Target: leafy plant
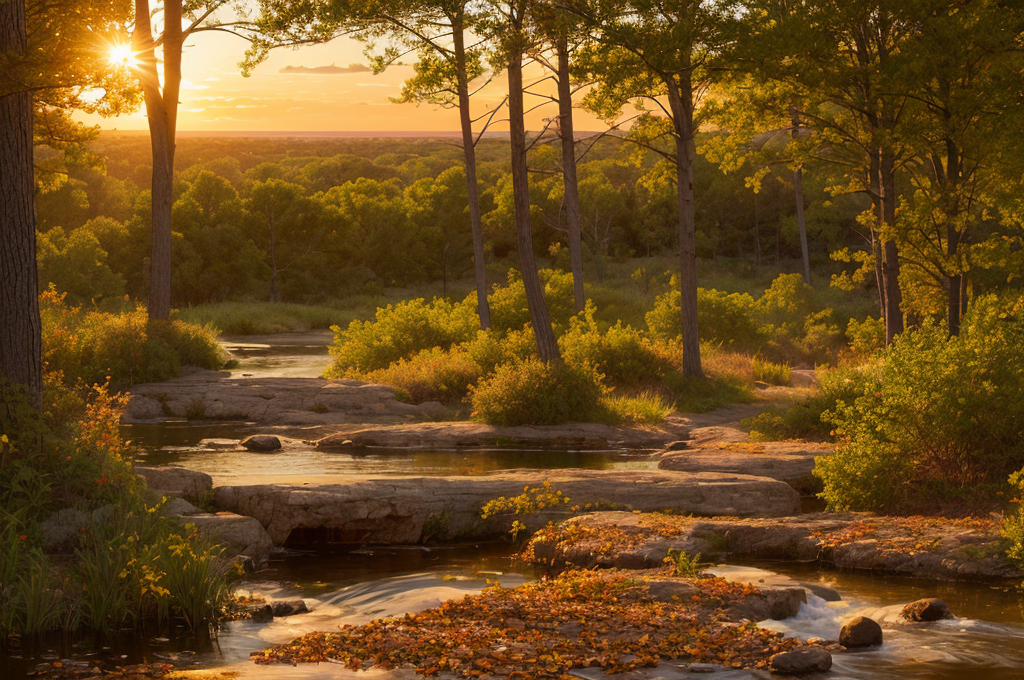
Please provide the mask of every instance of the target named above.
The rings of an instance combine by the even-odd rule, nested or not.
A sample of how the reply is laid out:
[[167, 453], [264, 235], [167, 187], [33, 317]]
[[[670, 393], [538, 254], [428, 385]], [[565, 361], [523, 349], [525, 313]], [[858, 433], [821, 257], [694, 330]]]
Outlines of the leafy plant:
[[572, 422], [591, 422], [601, 419], [604, 413], [602, 400], [607, 391], [596, 371], [586, 366], [578, 367], [567, 364], [547, 364], [537, 359], [528, 359], [498, 366], [493, 374], [481, 380], [470, 392], [474, 417], [489, 424], [506, 426], [527, 425], [551, 425]]
[[710, 564], [701, 562], [701, 554], [690, 555], [683, 550], [669, 549], [667, 556], [663, 560], [666, 564], [670, 564], [673, 568], [676, 576], [691, 578], [699, 578]]

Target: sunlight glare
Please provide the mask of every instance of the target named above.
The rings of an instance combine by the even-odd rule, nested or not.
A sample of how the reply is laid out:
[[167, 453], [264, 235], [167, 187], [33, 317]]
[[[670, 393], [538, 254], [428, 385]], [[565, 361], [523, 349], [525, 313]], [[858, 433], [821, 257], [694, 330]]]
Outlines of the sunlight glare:
[[129, 68], [134, 68], [139, 64], [135, 54], [130, 45], [125, 44], [111, 46], [108, 58], [111, 64], [116, 65], [120, 65]]

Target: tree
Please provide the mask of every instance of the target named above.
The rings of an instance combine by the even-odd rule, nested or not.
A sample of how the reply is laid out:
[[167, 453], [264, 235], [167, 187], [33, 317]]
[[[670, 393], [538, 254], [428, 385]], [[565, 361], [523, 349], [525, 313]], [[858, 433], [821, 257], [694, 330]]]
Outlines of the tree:
[[915, 29], [916, 15], [906, 4], [872, 0], [809, 0], [796, 7], [787, 0], [743, 0], [741, 29], [730, 57], [761, 86], [779, 85], [802, 125], [812, 128], [815, 156], [830, 163], [843, 174], [838, 191], [861, 191], [871, 196], [875, 213], [869, 224], [882, 312], [886, 322], [887, 343], [903, 330], [904, 325], [899, 278], [900, 262], [896, 236], [897, 174], [907, 160], [907, 145], [900, 136], [910, 114], [904, 84], [899, 82], [899, 55]]
[[0, 230], [0, 379], [24, 387], [37, 408], [42, 405], [41, 331], [36, 288], [37, 275], [36, 270], [32, 119], [33, 111], [31, 90], [23, 86], [15, 70], [6, 68], [26, 56], [29, 45], [24, 0], [6, 0], [0, 4], [0, 50], [4, 63], [0, 99]]
[[318, 242], [317, 226], [319, 219], [316, 200], [305, 197], [302, 186], [274, 179], [255, 183], [251, 188], [246, 208], [251, 223], [260, 237], [260, 242], [264, 249], [270, 270], [269, 299], [273, 303], [279, 301], [279, 275], [288, 268], [298, 263], [303, 255], [313, 250]]
[[[479, 186], [477, 178], [476, 146], [479, 140], [473, 128], [475, 123], [485, 119], [484, 130], [493, 119], [499, 107], [474, 120], [470, 107], [470, 85], [484, 74], [480, 45], [466, 45], [466, 37], [478, 19], [471, 3], [466, 0], [431, 0], [425, 3], [400, 0], [328, 0], [326, 7], [308, 7], [306, 16], [320, 16], [325, 26], [334, 27], [334, 33], [351, 33], [368, 44], [367, 52], [376, 73], [380, 73], [409, 52], [417, 52], [418, 59], [414, 66], [414, 76], [406, 81], [400, 96], [392, 100], [401, 103], [424, 102], [459, 110], [464, 158], [478, 310], [481, 328], [491, 328]], [[380, 40], [387, 43], [378, 54], [375, 50]], [[284, 27], [295, 20], [290, 19], [278, 23]]]
[[493, 5], [494, 13], [487, 25], [488, 35], [494, 43], [493, 63], [507, 71], [508, 84], [509, 130], [511, 153], [511, 167], [517, 248], [531, 320], [541, 360], [547, 362], [560, 362], [561, 358], [544, 296], [535, 258], [531, 219], [524, 102], [523, 60], [530, 46], [527, 0], [510, 0]]
[[[727, 38], [728, 11], [724, 4], [713, 0], [634, 0], [625, 5], [613, 2], [575, 8], [596, 31], [595, 44], [589, 48], [579, 68], [598, 85], [585, 96], [583, 104], [612, 122], [620, 117], [622, 108], [631, 101], [641, 113], [626, 138], [662, 155], [674, 165], [678, 216], [683, 356], [683, 374], [692, 377], [702, 377], [697, 310], [696, 248], [693, 179], [693, 165], [696, 155], [695, 136], [703, 120], [705, 94], [716, 78], [715, 60]], [[667, 149], [664, 140], [671, 140], [671, 147]]]

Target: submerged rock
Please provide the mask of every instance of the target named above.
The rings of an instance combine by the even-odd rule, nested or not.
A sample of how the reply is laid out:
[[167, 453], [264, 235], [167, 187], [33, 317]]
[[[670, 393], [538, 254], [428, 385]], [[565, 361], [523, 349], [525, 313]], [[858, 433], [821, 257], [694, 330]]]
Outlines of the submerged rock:
[[859, 648], [879, 646], [883, 643], [883, 632], [879, 624], [870, 618], [858, 616], [845, 623], [842, 627], [839, 638], [840, 644], [848, 648]]
[[283, 447], [281, 441], [277, 436], [269, 435], [253, 435], [239, 442], [241, 446], [250, 451], [257, 452], [271, 452], [279, 450]]
[[285, 617], [310, 612], [304, 600], [300, 599], [291, 599], [289, 600], [282, 600], [271, 602], [272, 611], [274, 617]]
[[770, 658], [769, 665], [773, 672], [784, 675], [799, 675], [811, 673], [828, 671], [832, 665], [832, 656], [828, 651], [817, 647], [808, 647], [777, 654]]
[[937, 620], [954, 618], [953, 613], [949, 610], [948, 606], [943, 600], [935, 598], [925, 598], [910, 603], [902, 609], [901, 615], [905, 620], [923, 622], [928, 622]]

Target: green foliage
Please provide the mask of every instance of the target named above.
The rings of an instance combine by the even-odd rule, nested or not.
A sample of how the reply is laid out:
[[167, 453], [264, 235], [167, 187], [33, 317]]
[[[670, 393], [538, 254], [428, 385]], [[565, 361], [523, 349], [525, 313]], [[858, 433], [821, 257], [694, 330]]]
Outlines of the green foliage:
[[460, 346], [447, 351], [439, 348], [424, 350], [409, 359], [401, 359], [386, 368], [361, 374], [361, 379], [384, 384], [403, 390], [413, 404], [427, 401], [438, 401], [448, 404], [461, 402], [467, 395], [471, 386], [477, 382], [483, 374], [479, 365], [467, 350]]
[[[488, 298], [490, 304], [492, 327], [496, 332], [521, 329], [531, 321], [526, 300], [525, 286], [520, 273], [514, 269], [510, 269], [506, 286], [496, 286]], [[575, 314], [573, 295], [573, 283], [571, 273], [548, 269], [541, 269], [538, 273], [544, 289], [544, 297], [552, 322], [555, 326], [557, 336], [568, 326], [570, 320]]]
[[757, 400], [747, 385], [734, 376], [726, 374], [718, 376], [710, 375], [704, 378], [687, 377], [676, 370], [665, 375], [664, 384], [675, 400], [675, 409], [685, 413], [704, 413], [734, 403], [747, 403]]
[[700, 562], [701, 554], [690, 555], [682, 550], [670, 549], [663, 561], [673, 567], [675, 576], [690, 578], [699, 578], [710, 564]]
[[[524, 487], [523, 492], [517, 496], [507, 497], [502, 496], [487, 502], [481, 509], [480, 514], [483, 519], [488, 519], [499, 516], [511, 516], [518, 517], [536, 513], [549, 509], [568, 509], [570, 498], [564, 496], [562, 491], [554, 489], [548, 481], [544, 481], [540, 487]], [[519, 536], [527, 527], [522, 521], [514, 519], [509, 532], [514, 542]]]
[[67, 294], [73, 302], [78, 304], [123, 296], [125, 287], [124, 278], [110, 269], [107, 263], [108, 253], [102, 249], [100, 242], [86, 225], [67, 233], [60, 227], [55, 227], [46, 232], [37, 234], [36, 240], [39, 284], [41, 290], [45, 290], [51, 286]]
[[[145, 624], [180, 621], [194, 629], [210, 624], [227, 598], [227, 568], [210, 542], [142, 504], [142, 485], [130, 466], [132, 452], [120, 434], [119, 418], [124, 399], [113, 399], [100, 387], [87, 396], [63, 386], [57, 376], [49, 375], [45, 392], [48, 403], [42, 412], [34, 412], [13, 388], [5, 387], [0, 396], [6, 407], [0, 421], [0, 520], [0, 635], [35, 634], [53, 631], [141, 629]], [[43, 552], [40, 522], [57, 510], [82, 513], [84, 526], [75, 539], [74, 558], [56, 560]]]
[[1005, 553], [1008, 559], [1024, 569], [1024, 467], [1010, 475], [1008, 481], [1015, 494], [1013, 501], [1015, 506], [1010, 512], [1004, 513], [1003, 525], [1001, 529], [1001, 534], [1006, 544]]
[[352, 321], [346, 330], [333, 326], [336, 336], [330, 351], [335, 361], [325, 376], [337, 378], [382, 369], [403, 358], [410, 358], [422, 350], [436, 348], [447, 349], [453, 345], [472, 339], [479, 325], [475, 309], [475, 299], [471, 296], [458, 304], [437, 298], [429, 303], [422, 299], [415, 299], [378, 309], [374, 321]]
[[890, 511], [959, 503], [971, 505], [990, 503], [991, 491], [1024, 464], [1024, 368], [1019, 359], [1020, 347], [1024, 346], [1024, 324], [1021, 320], [1022, 303], [1001, 304], [993, 297], [975, 299], [960, 335], [949, 339], [944, 329], [933, 323], [905, 333], [886, 350], [878, 378], [851, 402], [844, 402], [826, 416], [834, 424], [839, 443], [833, 456], [820, 459], [814, 473], [825, 483], [822, 496], [832, 509]]
[[868, 364], [860, 367], [840, 367], [832, 369], [819, 369], [817, 373], [818, 386], [815, 392], [787, 408], [771, 407], [759, 415], [743, 420], [741, 425], [750, 431], [752, 441], [777, 441], [800, 438], [826, 439], [830, 437], [832, 428], [829, 420], [823, 416], [835, 412], [839, 408], [852, 403], [876, 384], [878, 365]]
[[593, 309], [589, 304], [583, 315], [572, 318], [569, 328], [559, 339], [558, 344], [565, 362], [578, 366], [590, 365], [596, 368], [610, 385], [636, 387], [656, 383], [671, 367], [665, 358], [657, 352], [652, 342], [644, 338], [641, 333], [619, 322], [603, 333], [599, 331], [593, 317]]
[[217, 343], [215, 331], [210, 327], [202, 327], [177, 320], [169, 322], [150, 322], [144, 309], [129, 310], [118, 313], [84, 311], [66, 304], [65, 296], [51, 290], [42, 294], [39, 299], [43, 342], [43, 359], [49, 371], [62, 374], [71, 384], [79, 380], [87, 384], [111, 384], [118, 387], [147, 382], [164, 380], [177, 376], [181, 366], [190, 365], [208, 369], [218, 369], [224, 362], [227, 356]]
[[564, 363], [550, 365], [534, 358], [498, 366], [493, 374], [480, 381], [469, 393], [475, 417], [486, 423], [504, 426], [527, 425], [552, 425], [573, 422], [585, 422], [600, 421], [604, 415], [603, 400], [607, 390], [601, 382], [600, 375], [592, 368], [585, 366], [579, 367]]
[[752, 373], [754, 381], [759, 381], [774, 385], [789, 385], [791, 382], [791, 373], [790, 368], [787, 364], [771, 362], [760, 357], [755, 357], [752, 362]]
[[863, 356], [870, 356], [885, 346], [885, 323], [883, 319], [869, 316], [862, 321], [851, 318], [848, 323], [846, 332], [850, 348], [854, 353]]

